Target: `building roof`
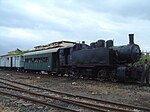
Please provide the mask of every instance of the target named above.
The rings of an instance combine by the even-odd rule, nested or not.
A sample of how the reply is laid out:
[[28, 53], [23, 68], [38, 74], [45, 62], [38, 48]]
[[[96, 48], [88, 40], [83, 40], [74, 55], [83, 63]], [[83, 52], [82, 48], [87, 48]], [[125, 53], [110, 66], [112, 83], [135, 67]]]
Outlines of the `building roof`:
[[41, 49], [54, 48], [59, 47], [68, 46], [70, 44], [75, 44], [75, 42], [67, 41], [59, 41], [55, 42], [44, 45], [35, 46], [34, 48], [37, 49]]
[[22, 56], [22, 54], [19, 54], [15, 55], [4, 55], [0, 56], [0, 58], [9, 57], [13, 57]]
[[76, 45], [74, 44], [66, 46], [63, 47], [60, 47], [60, 49], [63, 49], [73, 47]]
[[57, 52], [59, 48], [54, 48], [50, 49], [38, 51], [31, 52], [25, 53], [22, 55], [25, 56], [34, 55], [43, 54], [55, 52]]

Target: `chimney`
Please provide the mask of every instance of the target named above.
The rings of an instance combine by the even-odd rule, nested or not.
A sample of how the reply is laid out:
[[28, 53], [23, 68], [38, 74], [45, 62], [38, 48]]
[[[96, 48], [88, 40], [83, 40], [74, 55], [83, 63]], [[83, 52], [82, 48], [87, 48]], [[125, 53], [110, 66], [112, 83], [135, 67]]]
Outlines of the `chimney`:
[[129, 44], [134, 44], [134, 34], [129, 34]]
[[85, 41], [82, 41], [82, 48], [85, 49]]
[[85, 44], [85, 41], [82, 41], [82, 44]]

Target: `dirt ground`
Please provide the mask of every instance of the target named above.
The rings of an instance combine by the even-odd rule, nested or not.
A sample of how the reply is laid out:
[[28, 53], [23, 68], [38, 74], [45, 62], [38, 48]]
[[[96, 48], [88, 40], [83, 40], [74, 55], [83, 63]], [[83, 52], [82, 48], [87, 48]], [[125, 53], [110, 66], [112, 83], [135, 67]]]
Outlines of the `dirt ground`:
[[[70, 93], [81, 95], [83, 95], [95, 98], [101, 99], [118, 102], [128, 104], [145, 107], [149, 107], [150, 109], [150, 88], [149, 86], [145, 86], [141, 87], [137, 84], [120, 83], [102, 82], [91, 80], [77, 79], [79, 80], [74, 81], [67, 77], [57, 77], [44, 74], [41, 75], [37, 74], [21, 73], [9, 71], [2, 71], [1, 69], [0, 73], [0, 77], [1, 77], [18, 81], [30, 84], [33, 84], [38, 86], [52, 89]], [[4, 96], [0, 96], [2, 97], [0, 101], [0, 112], [27, 112], [31, 110], [23, 109], [21, 108], [23, 107], [16, 105], [18, 106], [11, 104], [8, 104], [8, 101], [4, 101], [9, 99], [8, 98]], [[42, 112], [44, 111], [39, 111]]]
[[19, 108], [17, 109], [13, 107], [8, 107], [3, 104], [0, 102], [0, 112], [19, 112]]

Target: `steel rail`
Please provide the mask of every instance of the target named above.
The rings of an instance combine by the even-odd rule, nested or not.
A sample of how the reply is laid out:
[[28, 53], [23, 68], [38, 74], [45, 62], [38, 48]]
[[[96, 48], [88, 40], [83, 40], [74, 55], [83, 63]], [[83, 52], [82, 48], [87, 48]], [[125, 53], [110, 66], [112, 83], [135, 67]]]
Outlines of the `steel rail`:
[[51, 104], [38, 100], [34, 98], [24, 96], [12, 94], [7, 92], [0, 91], [0, 95], [1, 94], [8, 96], [11, 96], [22, 99], [30, 101], [34, 103], [37, 103], [43, 106], [46, 106], [51, 108], [51, 107], [64, 110], [66, 111], [75, 112], [80, 112], [78, 111], [67, 108], [57, 105]]
[[[53, 99], [68, 102], [66, 103], [71, 103], [76, 105], [88, 108], [94, 110], [104, 112], [106, 112], [105, 110], [113, 110], [113, 111], [122, 112], [132, 112], [132, 110], [128, 110], [117, 108], [104, 106], [95, 104], [87, 103], [79, 101], [66, 99], [52, 96], [42, 94], [36, 93], [29, 91], [25, 90], [27, 89], [17, 88], [19, 87], [15, 88], [16, 86], [13, 86], [9, 84], [5, 84], [8, 85], [14, 87], [14, 88], [8, 87], [0, 86], [0, 88], [4, 88], [11, 89], [17, 91], [25, 92], [31, 94], [44, 97]], [[102, 109], [106, 109], [104, 110], [102, 110]], [[4, 84], [6, 83], [2, 83]], [[101, 109], [99, 108], [103, 108]]]
[[64, 92], [59, 91], [55, 90], [47, 89], [48, 88], [39, 87], [27, 84], [18, 82], [16, 81], [9, 80], [4, 78], [0, 78], [1, 80], [5, 80], [10, 82], [15, 83], [26, 86], [32, 87], [38, 89], [44, 90], [56, 93], [61, 94], [67, 95], [73, 97], [77, 97], [91, 100], [100, 102], [104, 103], [108, 103], [114, 105], [121, 106], [122, 107], [135, 109], [142, 110], [150, 112], [150, 108], [138, 106], [131, 105], [119, 103], [118, 102], [114, 102], [105, 100], [97, 99], [89, 97], [87, 97], [79, 95], [75, 95]]
[[8, 87], [0, 86], [0, 88], [4, 88], [13, 90], [26, 93], [33, 95], [35, 95], [39, 96], [53, 99], [65, 102], [74, 104], [85, 108], [91, 109], [97, 111], [106, 112], [108, 111], [103, 111], [102, 109], [98, 109], [98, 108], [86, 105], [83, 104], [79, 102], [75, 102], [70, 100], [65, 99], [67, 100], [64, 99], [51, 96], [40, 94], [39, 93], [35, 93], [21, 89], [14, 88]]

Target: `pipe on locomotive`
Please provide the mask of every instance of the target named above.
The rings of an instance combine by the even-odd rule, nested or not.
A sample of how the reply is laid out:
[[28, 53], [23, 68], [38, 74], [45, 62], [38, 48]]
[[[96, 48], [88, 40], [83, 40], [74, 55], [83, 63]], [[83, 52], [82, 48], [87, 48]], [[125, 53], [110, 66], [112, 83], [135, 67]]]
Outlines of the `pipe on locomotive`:
[[134, 44], [134, 34], [129, 34], [129, 44]]

